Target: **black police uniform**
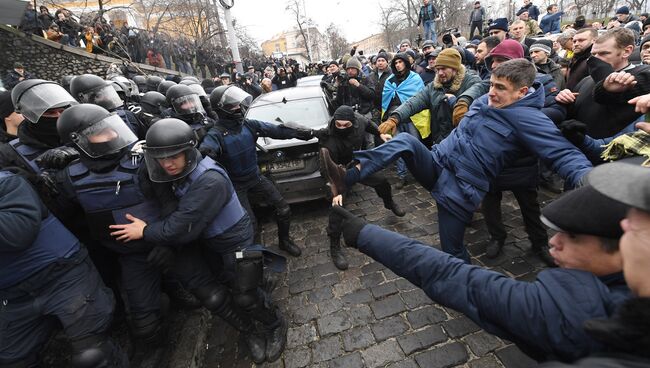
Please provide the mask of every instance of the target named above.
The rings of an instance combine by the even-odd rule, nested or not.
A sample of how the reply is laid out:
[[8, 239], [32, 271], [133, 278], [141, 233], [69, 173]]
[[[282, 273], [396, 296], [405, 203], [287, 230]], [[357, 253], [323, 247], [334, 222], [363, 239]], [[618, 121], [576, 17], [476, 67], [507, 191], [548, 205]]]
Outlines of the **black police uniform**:
[[311, 134], [281, 126], [250, 119], [231, 119], [220, 117], [219, 121], [209, 132], [200, 146], [200, 150], [205, 150], [215, 157], [227, 170], [237, 192], [239, 199], [253, 222], [254, 229], [258, 231], [254, 213], [250, 204], [249, 195], [259, 194], [268, 201], [275, 209], [278, 227], [279, 246], [283, 249], [294, 246], [299, 251], [291, 254], [296, 256], [301, 253], [295, 245], [287, 245], [291, 241], [289, 235], [291, 210], [289, 206], [273, 183], [265, 176], [260, 173], [257, 160], [256, 141], [259, 137], [268, 137], [276, 139], [311, 139]]
[[0, 338], [0, 366], [27, 367], [37, 363], [37, 355], [44, 346], [59, 323], [72, 343], [71, 367], [128, 367], [128, 360], [122, 349], [106, 336], [112, 320], [114, 301], [112, 292], [104, 286], [84, 247], [44, 206], [36, 193], [23, 178], [3, 170], [0, 174], [0, 254]]
[[[144, 240], [158, 244], [185, 243], [200, 241], [213, 265], [222, 264], [221, 272], [231, 289], [234, 304], [246, 313], [248, 317], [261, 322], [268, 335], [266, 359], [276, 360], [284, 347], [287, 324], [273, 306], [269, 295], [261, 290], [263, 271], [262, 254], [271, 254], [261, 246], [253, 244], [253, 233], [249, 217], [241, 205], [226, 171], [209, 157], [202, 158], [199, 152], [192, 146], [195, 141], [190, 130], [188, 134], [186, 149], [178, 152], [186, 152], [186, 165], [185, 174], [175, 178], [156, 174], [156, 170], [162, 170], [157, 162], [155, 147], [178, 147], [178, 144], [156, 144], [156, 142], [168, 141], [171, 134], [184, 134], [178, 126], [182, 122], [176, 119], [163, 119], [152, 126], [147, 135], [147, 144], [145, 150], [146, 163], [151, 181], [170, 180], [166, 183], [153, 183], [151, 187], [166, 188], [168, 193], [156, 189], [161, 201], [167, 201], [171, 192], [178, 200], [178, 204], [174, 211], [166, 215], [162, 220], [148, 223], [144, 230]], [[230, 304], [226, 292], [213, 292], [214, 313], [224, 317], [218, 312]], [[166, 152], [159, 157], [167, 157], [174, 152]], [[283, 260], [280, 256], [274, 255], [275, 259]], [[199, 298], [206, 298], [199, 293]], [[198, 291], [190, 285], [191, 290]], [[251, 333], [248, 329], [243, 332]]]
[[[128, 222], [125, 216], [128, 213], [148, 221], [156, 220], [160, 214], [160, 209], [155, 201], [145, 198], [140, 188], [138, 172], [139, 162], [132, 157], [128, 147], [138, 139], [117, 116], [96, 105], [82, 104], [66, 110], [59, 119], [59, 132], [65, 142], [74, 142], [80, 150], [80, 159], [72, 163], [57, 174], [57, 182], [60, 195], [58, 200], [67, 208], [67, 212], [79, 212], [84, 213], [93, 243], [102, 246], [118, 259], [121, 274], [119, 278], [128, 306], [132, 332], [136, 338], [152, 342], [160, 337], [161, 321], [162, 317], [161, 306], [160, 270], [146, 260], [154, 245], [140, 240], [126, 244], [116, 241], [110, 234], [109, 225]], [[110, 129], [119, 136], [107, 143], [99, 143], [94, 146], [90, 143], [83, 143], [87, 138], [83, 135], [88, 131], [99, 133]]]

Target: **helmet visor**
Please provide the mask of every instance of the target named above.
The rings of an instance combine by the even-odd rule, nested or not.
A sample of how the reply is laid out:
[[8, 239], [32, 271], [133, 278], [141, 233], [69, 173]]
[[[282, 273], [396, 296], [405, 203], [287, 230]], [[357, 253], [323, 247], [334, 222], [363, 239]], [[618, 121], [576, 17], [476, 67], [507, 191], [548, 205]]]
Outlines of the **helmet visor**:
[[62, 108], [78, 104], [70, 94], [62, 87], [54, 83], [42, 83], [34, 86], [25, 91], [17, 100], [17, 106], [16, 110], [22, 114], [27, 120], [33, 123], [37, 123], [43, 114], [48, 110], [58, 108]]
[[144, 156], [147, 169], [150, 179], [154, 182], [167, 182], [177, 180], [186, 176], [196, 168], [198, 162], [199, 156], [198, 150], [187, 144], [182, 146], [158, 148], [144, 148]]
[[230, 87], [225, 90], [219, 102], [219, 107], [226, 111], [235, 111], [241, 108], [243, 114], [252, 101], [252, 96], [239, 88]]
[[117, 92], [111, 84], [111, 82], [107, 82], [105, 86], [100, 87], [93, 90], [82, 93], [80, 93], [80, 98], [82, 103], [90, 103], [98, 105], [108, 110], [112, 110], [118, 107], [123, 106], [124, 103], [119, 96]]
[[180, 115], [188, 115], [198, 113], [205, 113], [202, 104], [198, 95], [193, 93], [188, 95], [182, 96], [176, 98], [172, 101], [172, 105], [175, 111]]
[[81, 131], [72, 135], [72, 141], [85, 153], [92, 158], [96, 158], [115, 153], [137, 141], [137, 137], [129, 128], [119, 116], [115, 114], [111, 115], [93, 124]]

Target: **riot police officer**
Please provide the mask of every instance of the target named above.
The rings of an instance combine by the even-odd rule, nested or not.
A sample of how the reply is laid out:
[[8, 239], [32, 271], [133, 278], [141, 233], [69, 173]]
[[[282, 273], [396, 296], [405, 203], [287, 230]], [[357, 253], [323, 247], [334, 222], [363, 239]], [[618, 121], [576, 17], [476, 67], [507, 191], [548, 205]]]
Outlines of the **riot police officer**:
[[200, 144], [211, 127], [214, 126], [214, 120], [208, 117], [198, 94], [187, 85], [181, 84], [173, 86], [167, 90], [166, 97], [167, 102], [170, 108], [166, 110], [164, 116], [180, 119], [188, 124], [194, 131], [197, 136], [197, 140]]
[[163, 80], [161, 77], [153, 75], [146, 77], [146, 91], [157, 91], [158, 86]]
[[147, 87], [147, 80], [145, 76], [141, 75], [137, 75], [133, 76], [133, 81], [138, 87], [140, 94], [144, 94], [144, 93], [148, 92]]
[[[157, 88], [157, 92], [162, 93], [160, 94], [166, 95], [168, 89], [177, 84], [176, 82], [168, 80], [163, 80], [165, 81], [161, 81]], [[169, 105], [166, 107], [170, 107]]]
[[14, 166], [23, 168], [33, 173], [40, 173], [44, 167], [49, 166], [52, 162], [62, 165], [76, 158], [77, 154], [75, 150], [56, 149], [61, 146], [60, 138], [56, 130], [56, 122], [61, 113], [68, 107], [78, 104], [71, 95], [66, 92], [62, 87], [54, 82], [37, 79], [30, 79], [19, 83], [12, 91], [12, 101], [16, 112], [21, 113], [26, 120], [18, 128], [18, 137], [7, 144], [0, 144], [0, 167]]
[[158, 343], [162, 335], [162, 306], [160, 282], [160, 272], [150, 260], [163, 254], [166, 249], [157, 249], [154, 244], [141, 241], [132, 243], [128, 248], [113, 239], [109, 233], [109, 224], [127, 222], [125, 215], [129, 213], [151, 220], [157, 219], [161, 212], [156, 201], [146, 199], [141, 191], [138, 176], [139, 161], [133, 159], [129, 147], [138, 140], [135, 135], [116, 113], [112, 113], [99, 106], [91, 104], [75, 105], [63, 113], [56, 124], [63, 143], [74, 145], [81, 156], [57, 175], [58, 191], [69, 212], [79, 210], [84, 213], [93, 243], [101, 246], [117, 257], [120, 267], [120, 279], [128, 307], [130, 327], [134, 337], [145, 346]]
[[260, 193], [274, 206], [278, 228], [279, 248], [294, 256], [299, 256], [301, 252], [300, 248], [294, 243], [289, 234], [291, 218], [290, 208], [274, 184], [267, 178], [260, 173], [257, 161], [256, 144], [257, 137], [270, 137], [276, 139], [286, 139], [295, 138], [306, 140], [313, 138], [312, 132], [308, 130], [296, 130], [282, 126], [244, 118], [245, 111], [252, 101], [252, 96], [235, 86], [219, 86], [211, 93], [210, 100], [219, 117], [219, 121], [209, 132], [200, 148], [214, 157], [227, 169], [242, 204], [253, 221], [256, 232], [255, 217], [248, 198], [248, 193]]
[[142, 96], [140, 100], [140, 111], [136, 115], [143, 124], [147, 129], [156, 121], [160, 118], [162, 113], [163, 107], [166, 102], [166, 97], [162, 94], [158, 92], [154, 91], [149, 91]]
[[[282, 257], [272, 254], [259, 245], [253, 245], [253, 234], [250, 219], [241, 205], [225, 170], [209, 157], [203, 158], [196, 148], [196, 137], [192, 129], [181, 120], [170, 118], [157, 121], [148, 131], [144, 148], [147, 173], [153, 185], [164, 189], [155, 191], [161, 201], [168, 202], [167, 196], [172, 195], [179, 200], [176, 209], [159, 221], [149, 222], [131, 217], [132, 224], [112, 225], [113, 235], [119, 240], [127, 242], [143, 239], [157, 244], [184, 243], [200, 240], [212, 265], [223, 264], [222, 274], [230, 286], [234, 304], [246, 312], [248, 317], [261, 322], [266, 334], [264, 354], [259, 354], [261, 345], [248, 342], [254, 362], [273, 361], [279, 358], [286, 343], [287, 323], [278, 310], [272, 304], [269, 295], [260, 289], [263, 275], [263, 257], [268, 255], [272, 259], [284, 261]], [[229, 303], [227, 295], [220, 294], [220, 302]]]
[[72, 96], [77, 99], [80, 103], [89, 103], [98, 105], [112, 112], [116, 112], [118, 116], [122, 119], [137, 136], [143, 138], [146, 132], [142, 124], [137, 119], [133, 113], [125, 108], [125, 102], [111, 85], [114, 82], [108, 82], [93, 74], [84, 74], [74, 78], [71, 82], [70, 88]]
[[0, 366], [19, 367], [31, 367], [38, 364], [38, 355], [45, 345], [59, 322], [72, 345], [71, 367], [128, 367], [128, 359], [122, 349], [107, 336], [112, 320], [114, 301], [112, 292], [105, 287], [86, 250], [76, 237], [65, 228], [45, 207], [29, 183], [17, 175], [6, 171], [0, 171], [0, 283], [0, 320], [9, 323], [0, 323], [0, 335], [2, 339], [0, 346]]

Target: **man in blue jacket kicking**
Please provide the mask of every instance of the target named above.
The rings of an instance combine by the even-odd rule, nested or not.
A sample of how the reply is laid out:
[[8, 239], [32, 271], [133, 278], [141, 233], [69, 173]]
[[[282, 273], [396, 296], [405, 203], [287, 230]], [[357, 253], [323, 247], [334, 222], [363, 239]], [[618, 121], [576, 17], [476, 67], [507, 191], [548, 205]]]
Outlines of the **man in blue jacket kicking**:
[[430, 191], [437, 204], [440, 241], [443, 251], [470, 263], [469, 255], [463, 243], [465, 228], [490, 186], [501, 171], [527, 152], [537, 155], [572, 187], [577, 186], [584, 175], [591, 170], [592, 165], [576, 147], [564, 138], [552, 121], [541, 112], [544, 102], [544, 93], [541, 85], [535, 81], [536, 70], [533, 64], [524, 59], [515, 59], [503, 63], [492, 72], [490, 92], [475, 101], [457, 128], [446, 138], [430, 150], [409, 134], [399, 134], [388, 142], [373, 150], [355, 152], [356, 165], [347, 170], [335, 164], [326, 152], [321, 152], [326, 175], [336, 203], [340, 202], [339, 194], [344, 193], [347, 187], [386, 167], [399, 158], [403, 158], [409, 170], [420, 184]]
[[339, 206], [333, 206], [333, 212], [342, 217], [345, 244], [356, 248], [420, 288], [435, 302], [463, 313], [488, 332], [511, 341], [536, 360], [556, 359], [570, 361], [604, 350], [603, 346], [583, 329], [583, 323], [593, 318], [607, 318], [613, 315], [625, 301], [633, 297], [622, 275], [623, 264], [618, 244], [623, 231], [619, 225], [630, 207], [609, 198], [588, 185], [567, 193], [542, 209], [542, 221], [558, 232], [550, 240], [550, 253], [559, 267], [541, 271], [534, 282], [518, 281], [500, 273], [465, 263], [428, 245], [366, 222]]

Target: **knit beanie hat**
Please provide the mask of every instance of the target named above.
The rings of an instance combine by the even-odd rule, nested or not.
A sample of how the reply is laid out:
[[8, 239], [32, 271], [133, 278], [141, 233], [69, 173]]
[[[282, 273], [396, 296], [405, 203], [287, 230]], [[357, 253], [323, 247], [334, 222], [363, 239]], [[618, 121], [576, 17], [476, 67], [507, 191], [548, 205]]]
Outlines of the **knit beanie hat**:
[[491, 23], [489, 25], [488, 31], [490, 30], [497, 29], [502, 30], [507, 32], [509, 30], [508, 19], [506, 18], [497, 18]]
[[362, 67], [361, 62], [355, 57], [350, 57], [345, 66], [346, 69], [350, 68], [354, 68], [360, 71], [361, 71]]
[[336, 110], [333, 115], [333, 120], [342, 120], [354, 122], [355, 120], [355, 115], [354, 111], [351, 106], [343, 105], [336, 109]]
[[441, 51], [438, 55], [436, 59], [435, 66], [443, 66], [458, 70], [461, 68], [461, 60], [462, 60], [461, 56], [457, 50], [452, 48], [448, 48]]
[[537, 42], [530, 46], [529, 51], [542, 51], [549, 55], [551, 54], [551, 48], [548, 46], [544, 44]]
[[617, 9], [615, 14], [629, 14], [629, 10], [628, 6], [623, 6]]
[[376, 59], [383, 58], [387, 63], [390, 59], [387, 53], [385, 52], [379, 52], [376, 57]]
[[518, 42], [514, 40], [510, 39], [506, 39], [498, 45], [492, 49], [489, 55], [491, 57], [498, 56], [503, 57], [509, 59], [507, 60], [513, 59], [524, 58], [524, 51], [522, 45]]

